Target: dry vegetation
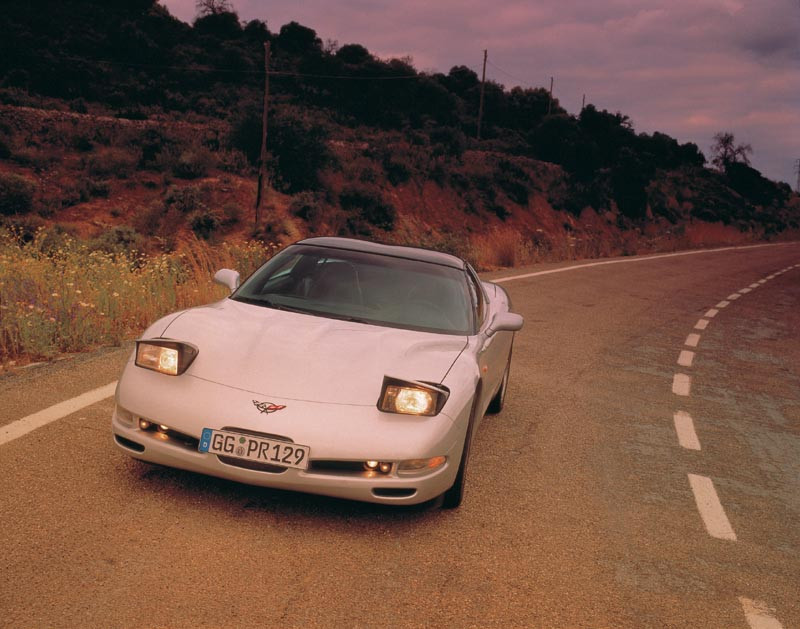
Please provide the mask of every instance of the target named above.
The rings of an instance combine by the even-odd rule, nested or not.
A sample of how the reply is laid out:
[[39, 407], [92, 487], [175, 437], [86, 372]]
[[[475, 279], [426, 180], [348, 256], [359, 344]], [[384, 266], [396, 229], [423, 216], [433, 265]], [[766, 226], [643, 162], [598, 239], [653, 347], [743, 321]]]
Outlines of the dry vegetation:
[[0, 228], [0, 363], [8, 364], [21, 359], [48, 359], [62, 352], [75, 352], [102, 345], [113, 345], [135, 337], [157, 318], [171, 311], [220, 299], [225, 295], [225, 289], [212, 283], [213, 273], [221, 267], [235, 268], [247, 275], [273, 253], [275, 248], [252, 242], [241, 244], [224, 244], [213, 248], [201, 241], [195, 241], [172, 253], [152, 256], [125, 250], [113, 252], [90, 248], [87, 244], [51, 230], [39, 230], [30, 242], [21, 242], [18, 234]]

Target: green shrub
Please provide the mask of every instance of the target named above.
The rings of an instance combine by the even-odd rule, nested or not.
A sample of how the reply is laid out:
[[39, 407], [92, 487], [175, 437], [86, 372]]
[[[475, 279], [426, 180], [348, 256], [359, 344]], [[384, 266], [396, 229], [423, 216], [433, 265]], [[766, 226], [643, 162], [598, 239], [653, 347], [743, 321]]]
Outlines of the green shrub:
[[49, 168], [58, 158], [53, 154], [51, 150], [44, 150], [38, 147], [30, 146], [28, 147], [22, 147], [14, 150], [11, 159], [20, 164], [31, 168], [40, 172]]
[[340, 203], [343, 209], [350, 214], [347, 220], [348, 226], [352, 233], [366, 235], [371, 234], [371, 226], [388, 231], [393, 229], [396, 216], [396, 209], [384, 200], [380, 194], [365, 188], [351, 188], [344, 189], [340, 195]]
[[13, 174], [0, 173], [0, 214], [4, 215], [21, 214], [28, 214], [32, 209], [34, 196], [37, 189], [35, 184], [26, 178]]
[[104, 251], [108, 253], [131, 253], [134, 251], [142, 251], [144, 244], [144, 238], [133, 227], [126, 225], [120, 225], [112, 228], [92, 240], [89, 245], [89, 249]]
[[242, 174], [246, 173], [250, 169], [246, 155], [242, 151], [233, 149], [235, 150], [223, 150], [218, 153], [218, 167], [222, 170], [229, 173]]
[[0, 159], [7, 159], [12, 155], [11, 146], [11, 139], [7, 134], [0, 132]]
[[138, 165], [139, 157], [132, 150], [114, 147], [101, 148], [84, 159], [84, 167], [91, 176], [101, 177], [114, 176], [124, 179], [132, 175]]
[[222, 226], [229, 226], [234, 225], [240, 222], [242, 217], [243, 211], [241, 207], [235, 202], [229, 200], [222, 208]]
[[217, 214], [208, 210], [201, 210], [192, 215], [190, 221], [190, 226], [193, 232], [200, 238], [207, 240], [220, 228], [222, 222]]
[[412, 171], [410, 166], [399, 156], [386, 155], [383, 160], [383, 167], [387, 177], [391, 184], [396, 186], [402, 183], [406, 183], [411, 177]]
[[205, 195], [200, 186], [192, 185], [180, 187], [178, 186], [171, 186], [167, 189], [164, 200], [166, 206], [176, 208], [180, 213], [187, 214], [199, 210], [206, 210]]
[[82, 98], [77, 98], [69, 101], [69, 109], [74, 112], [84, 114], [88, 113], [88, 109], [86, 101]]
[[207, 176], [208, 172], [214, 166], [214, 157], [208, 149], [201, 147], [192, 147], [180, 153], [177, 159], [172, 165], [172, 172], [177, 177], [187, 179], [194, 179]]

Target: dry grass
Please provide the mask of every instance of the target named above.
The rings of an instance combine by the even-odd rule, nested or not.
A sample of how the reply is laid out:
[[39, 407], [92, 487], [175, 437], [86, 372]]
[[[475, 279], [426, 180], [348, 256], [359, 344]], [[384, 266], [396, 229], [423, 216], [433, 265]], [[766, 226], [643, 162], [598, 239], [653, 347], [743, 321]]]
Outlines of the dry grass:
[[61, 352], [79, 351], [102, 345], [116, 344], [139, 335], [147, 325], [168, 312], [220, 299], [225, 295], [225, 289], [212, 283], [213, 272], [222, 267], [236, 268], [244, 277], [274, 253], [276, 246], [265, 247], [257, 243], [229, 244], [213, 247], [199, 241], [188, 243], [178, 252], [153, 256], [147, 256], [134, 252], [109, 253], [91, 249], [85, 244], [65, 236], [58, 236], [41, 229], [30, 243], [21, 243], [16, 234], [0, 229], [0, 362], [4, 363], [21, 358], [34, 359], [50, 358]]

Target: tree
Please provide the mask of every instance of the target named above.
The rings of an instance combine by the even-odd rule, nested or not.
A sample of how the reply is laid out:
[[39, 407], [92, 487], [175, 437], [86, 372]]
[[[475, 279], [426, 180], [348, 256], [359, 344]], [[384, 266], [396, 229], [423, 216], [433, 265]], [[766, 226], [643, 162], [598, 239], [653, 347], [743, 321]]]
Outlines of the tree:
[[748, 156], [753, 150], [749, 144], [736, 144], [734, 134], [729, 132], [720, 132], [714, 135], [714, 143], [711, 148], [712, 156], [712, 164], [721, 172], [726, 172], [730, 165], [736, 163], [742, 163], [749, 166], [750, 162]]
[[235, 13], [229, 0], [197, 0], [195, 5], [199, 15], [202, 17], [212, 15], [218, 15], [224, 13]]

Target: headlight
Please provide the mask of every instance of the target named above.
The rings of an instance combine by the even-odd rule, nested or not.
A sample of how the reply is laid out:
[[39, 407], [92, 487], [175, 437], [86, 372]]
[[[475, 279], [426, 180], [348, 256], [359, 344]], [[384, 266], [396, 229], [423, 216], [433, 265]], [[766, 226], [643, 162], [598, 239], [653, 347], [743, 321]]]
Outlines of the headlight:
[[414, 381], [404, 381], [388, 377], [384, 377], [381, 394], [378, 404], [379, 410], [386, 412], [415, 415], [432, 416], [438, 414], [447, 399], [449, 392], [445, 387]]
[[198, 354], [198, 349], [194, 346], [187, 343], [163, 339], [153, 339], [136, 341], [136, 352], [135, 365], [169, 375], [179, 375], [186, 371]]

